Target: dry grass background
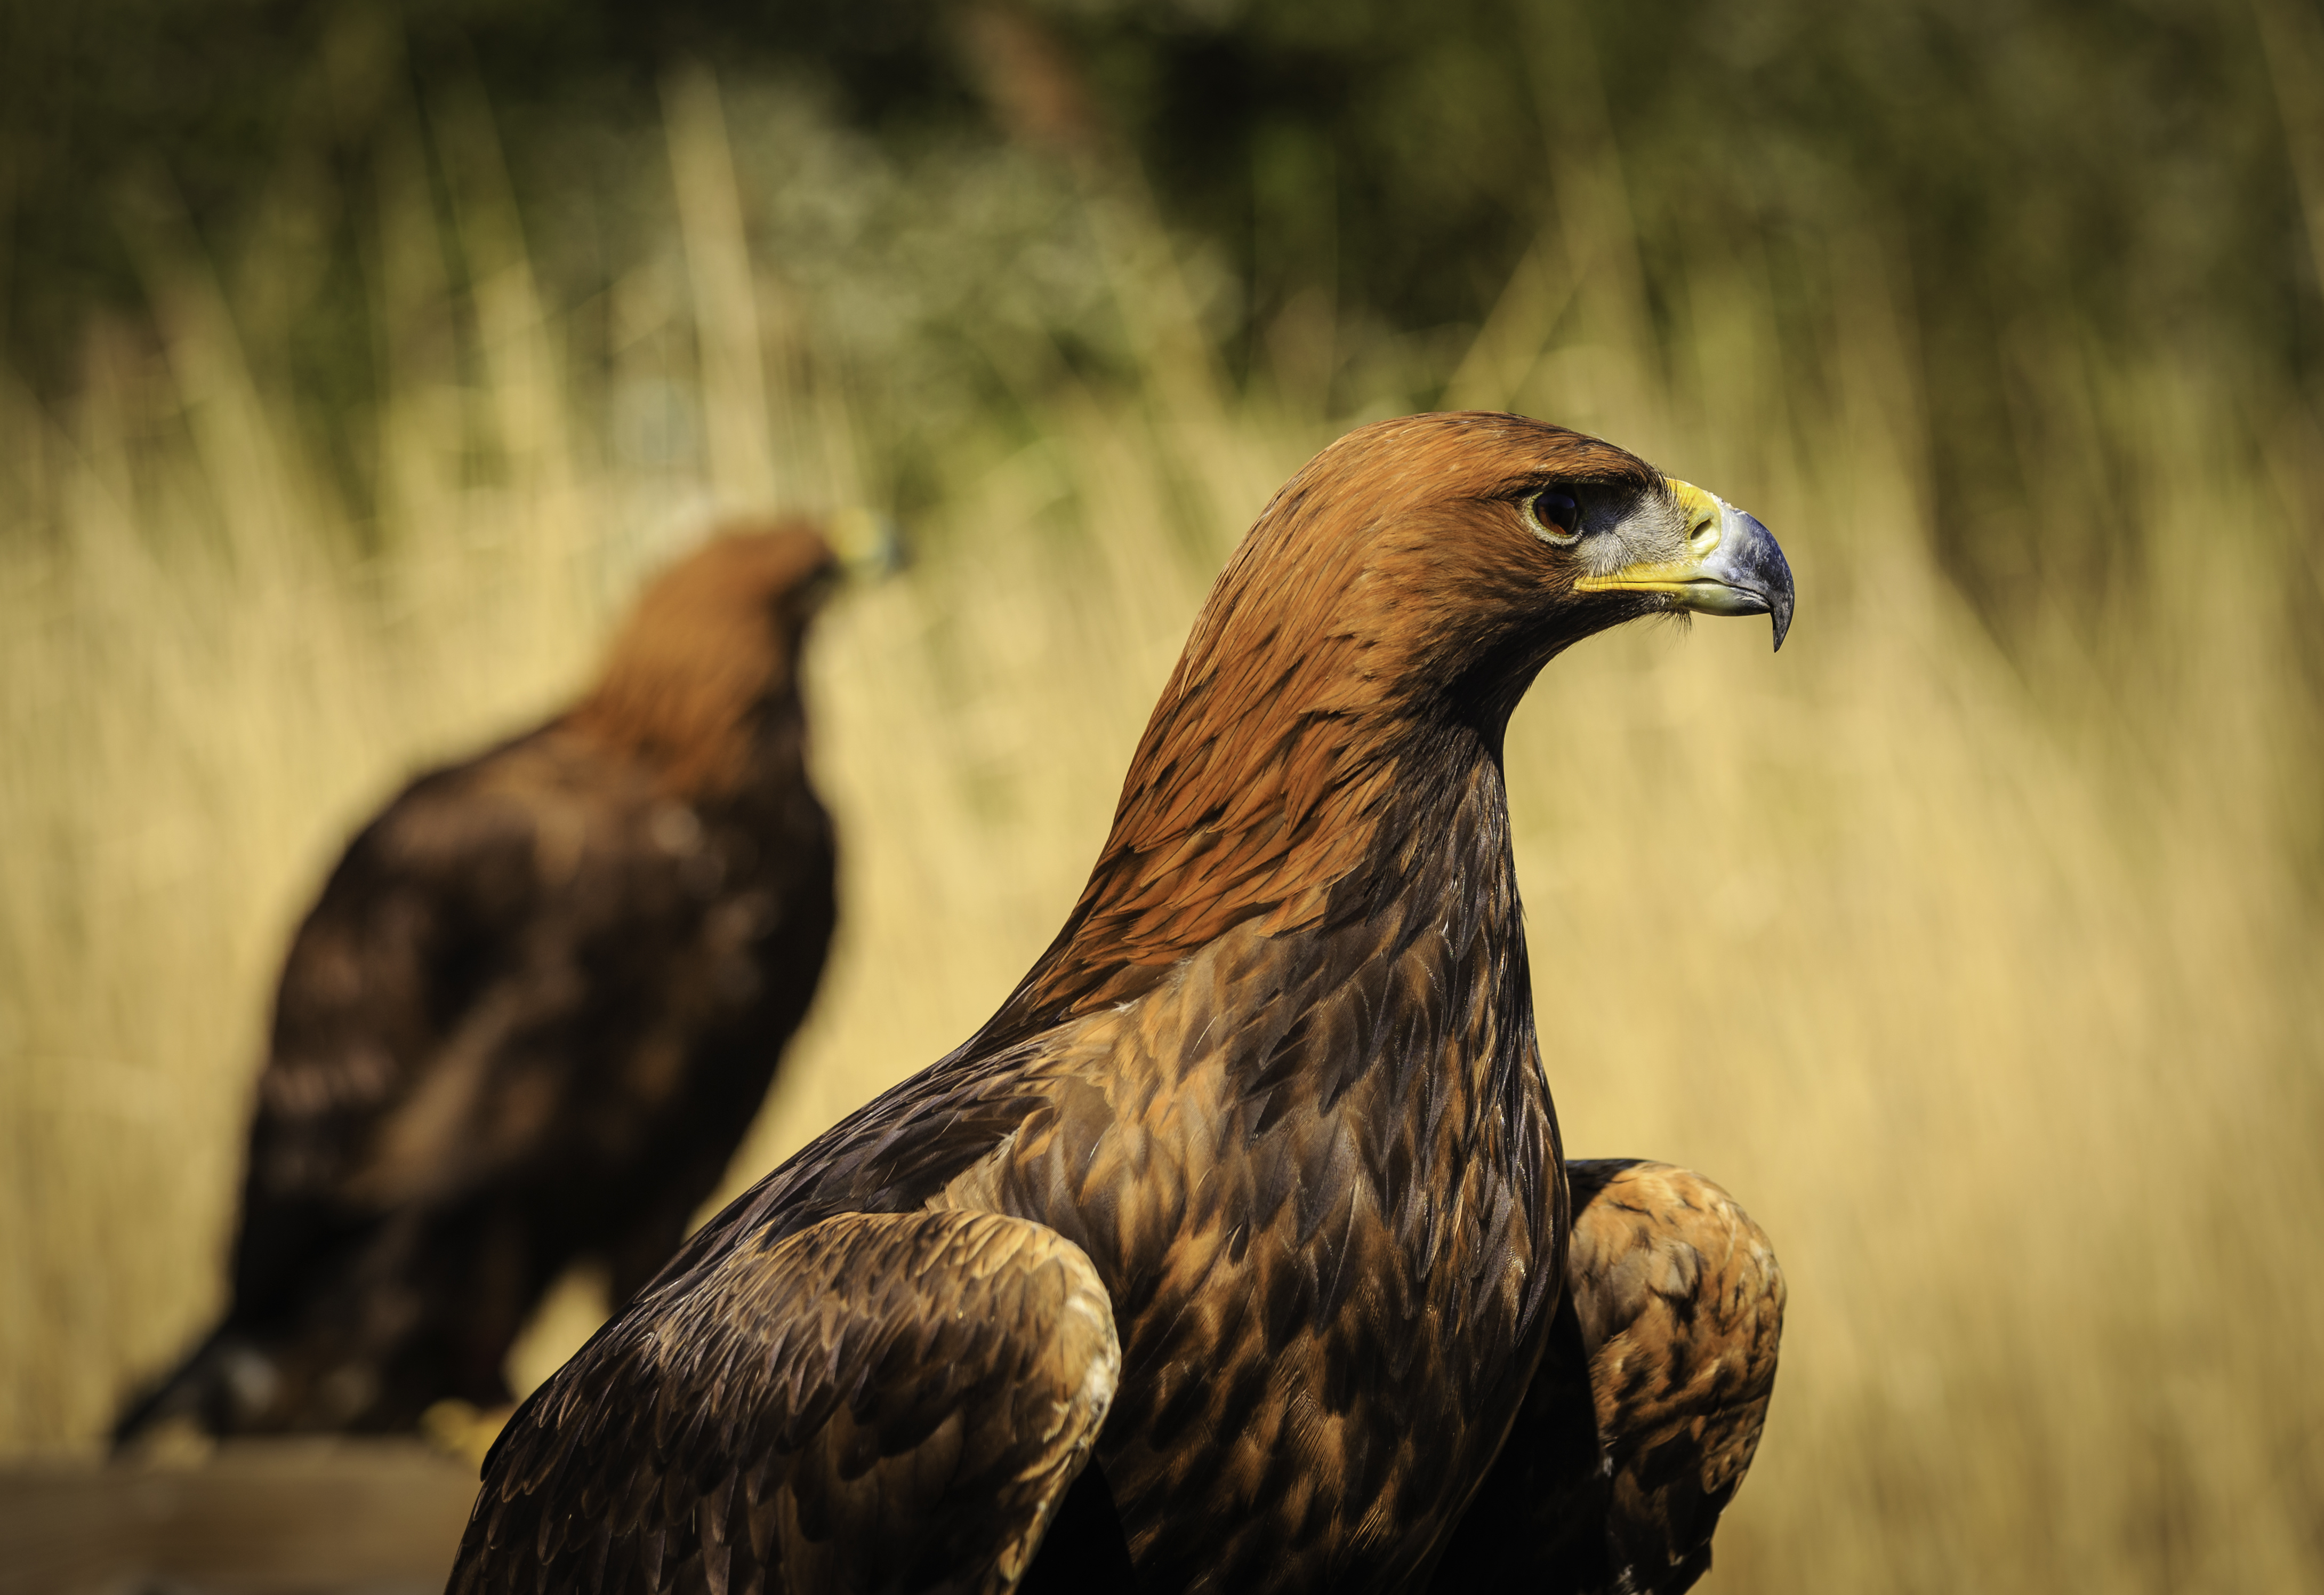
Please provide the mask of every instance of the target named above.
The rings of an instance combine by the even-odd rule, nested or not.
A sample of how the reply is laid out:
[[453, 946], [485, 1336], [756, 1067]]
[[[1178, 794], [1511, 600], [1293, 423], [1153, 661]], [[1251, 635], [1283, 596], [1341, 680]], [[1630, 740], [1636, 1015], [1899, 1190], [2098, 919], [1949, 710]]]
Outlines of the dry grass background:
[[[1637, 630], [1598, 640], [1547, 670], [1511, 732], [1508, 759], [1547, 1065], [1573, 1150], [1679, 1159], [1725, 1181], [1774, 1233], [1794, 1286], [1784, 1369], [1761, 1459], [1723, 1533], [1714, 1590], [2284, 1590], [2324, 1587], [2323, 1165], [2324, 925], [2307, 845], [2323, 759], [2285, 593], [2319, 581], [2312, 535], [2324, 452], [2303, 410], [2194, 360], [2028, 347], [2061, 526], [2103, 502], [2144, 522], [2154, 559], [2109, 593], [2043, 595], [2032, 648], [2005, 658], [1932, 564], [1915, 362], [1893, 309], [1898, 266], [1870, 235], [1829, 239], [1830, 300], [1818, 341], [1785, 343], [1760, 263], [1705, 253], [1669, 327], [1654, 330], [1611, 199], [1544, 240], [1459, 371], [1451, 401], [1509, 407], [1600, 432], [1757, 512], [1779, 534], [1799, 575], [1800, 622], [1780, 658], [1757, 622]], [[348, 828], [411, 770], [538, 715], [575, 688], [637, 576], [725, 506], [861, 502], [869, 421], [745, 236], [715, 90], [681, 78], [668, 102], [685, 290], [631, 284], [624, 355], [600, 392], [568, 366], [562, 308], [541, 302], [485, 140], [468, 140], [449, 233], [416, 196], [382, 217], [375, 311], [394, 351], [375, 440], [383, 505], [358, 521], [241, 338], [246, 309], [164, 231], [150, 251], [161, 337], [100, 339], [78, 403], [57, 411], [0, 386], [0, 1447], [90, 1449], [126, 1383], [171, 1357], [217, 1307], [246, 1101], [280, 950]], [[1170, 256], [1132, 192], [1093, 181], [1089, 198], [1144, 376], [1125, 391], [1082, 391], [1062, 373], [1025, 397], [1038, 436], [967, 429], [936, 460], [917, 567], [832, 606], [812, 655], [819, 774], [846, 844], [844, 941], [822, 1001], [732, 1175], [738, 1190], [844, 1111], [938, 1056], [981, 1020], [1056, 928], [1102, 836], [1127, 755], [1216, 564], [1279, 479], [1338, 429], [1288, 368], [1237, 392], [1209, 363]], [[681, 467], [646, 469], [604, 446], [600, 419], [621, 388], [685, 394], [703, 432]], [[538, 1378], [595, 1311], [582, 1288], [561, 1295], [518, 1361]]]

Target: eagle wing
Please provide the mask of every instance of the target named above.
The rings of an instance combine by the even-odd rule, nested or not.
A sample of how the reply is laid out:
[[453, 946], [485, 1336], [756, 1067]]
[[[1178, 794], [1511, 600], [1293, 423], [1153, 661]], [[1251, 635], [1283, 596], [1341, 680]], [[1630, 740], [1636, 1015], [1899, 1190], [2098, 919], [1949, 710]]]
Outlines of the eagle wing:
[[[254, 1305], [301, 1270], [313, 1247], [366, 1216], [472, 1186], [523, 1154], [533, 1128], [554, 1118], [565, 1071], [553, 1037], [580, 1014], [591, 995], [574, 967], [573, 927], [550, 908], [586, 889], [586, 873], [617, 880], [621, 863], [604, 845], [615, 799], [532, 736], [412, 783], [353, 840], [293, 940], [279, 991], [268, 1059], [259, 1082], [235, 1273], [237, 1299]], [[538, 1068], [523, 1068], [526, 1037], [538, 1040]]]
[[990, 1213], [841, 1214], [790, 1235], [731, 1249], [712, 1268], [641, 1298], [518, 1413], [493, 1450], [448, 1592], [540, 1588], [634, 1595], [667, 1590], [1002, 1592], [1016, 1587], [1089, 1453], [1114, 1391], [1120, 1355], [1108, 1298], [1087, 1256], [1047, 1227]]
[[1440, 1590], [1517, 1585], [1572, 1595], [1683, 1591], [1710, 1567], [1711, 1534], [1754, 1456], [1772, 1390], [1786, 1292], [1766, 1234], [1721, 1188], [1696, 1174], [1658, 1163], [1609, 1158], [1566, 1165], [1574, 1211], [1565, 1294], [1544, 1358], [1502, 1452], [1457, 1529], [1434, 1579]]

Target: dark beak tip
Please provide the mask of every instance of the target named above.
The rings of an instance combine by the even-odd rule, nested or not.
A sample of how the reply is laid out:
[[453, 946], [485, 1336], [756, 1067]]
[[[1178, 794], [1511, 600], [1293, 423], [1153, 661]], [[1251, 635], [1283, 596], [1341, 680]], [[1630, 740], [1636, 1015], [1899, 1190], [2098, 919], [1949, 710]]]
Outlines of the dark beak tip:
[[1774, 650], [1779, 652], [1790, 628], [1794, 609], [1794, 583], [1788, 561], [1780, 546], [1763, 524], [1749, 516], [1745, 517], [1757, 535], [1755, 553], [1772, 623]]

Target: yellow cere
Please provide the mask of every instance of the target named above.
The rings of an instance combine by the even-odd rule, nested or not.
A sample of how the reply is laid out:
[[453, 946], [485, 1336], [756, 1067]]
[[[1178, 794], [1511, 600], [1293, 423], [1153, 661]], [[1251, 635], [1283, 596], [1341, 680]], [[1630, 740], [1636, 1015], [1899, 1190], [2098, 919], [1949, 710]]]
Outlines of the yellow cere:
[[1723, 505], [1717, 496], [1691, 484], [1674, 478], [1665, 478], [1665, 484], [1684, 513], [1688, 541], [1699, 557], [1706, 556], [1715, 549], [1719, 542]]

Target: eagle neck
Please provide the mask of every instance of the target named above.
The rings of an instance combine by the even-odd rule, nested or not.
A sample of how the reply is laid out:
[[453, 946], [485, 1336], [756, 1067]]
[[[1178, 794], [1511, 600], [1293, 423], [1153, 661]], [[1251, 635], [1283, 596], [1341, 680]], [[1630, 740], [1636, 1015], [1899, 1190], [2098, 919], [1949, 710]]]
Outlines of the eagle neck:
[[1188, 738], [1166, 698], [1130, 774], [1111, 834], [1070, 919], [972, 1050], [982, 1052], [1103, 1007], [1132, 1000], [1231, 931], [1253, 934], [1284, 957], [1388, 929], [1420, 936], [1434, 918], [1444, 920], [1462, 954], [1483, 957], [1493, 985], [1510, 984], [1530, 1037], [1521, 925], [1509, 850], [1501, 764], [1501, 718], [1396, 703], [1287, 709], [1279, 702], [1261, 707], [1230, 737]]
[[1538, 1069], [1527, 952], [1510, 840], [1498, 723], [1481, 726], [1441, 723], [1407, 754], [1397, 799], [1383, 817], [1364, 866], [1342, 879], [1323, 920], [1309, 934], [1326, 945], [1325, 961], [1348, 965], [1350, 982], [1396, 1033], [1436, 1034], [1457, 1058], [1447, 1065], [1472, 1074], [1474, 1111], [1482, 1113], [1510, 1106]]

